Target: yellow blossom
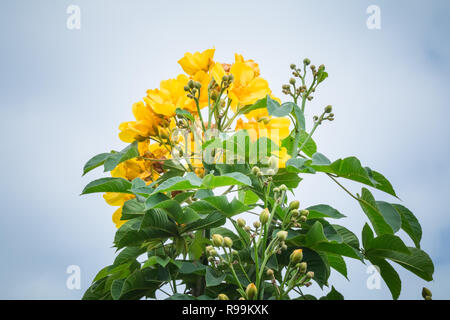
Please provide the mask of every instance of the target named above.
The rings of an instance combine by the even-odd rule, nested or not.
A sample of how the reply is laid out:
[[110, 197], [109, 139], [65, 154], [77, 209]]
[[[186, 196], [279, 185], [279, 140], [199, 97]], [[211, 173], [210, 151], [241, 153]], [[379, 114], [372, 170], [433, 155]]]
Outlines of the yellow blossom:
[[260, 71], [259, 66], [254, 60], [244, 60], [243, 56], [240, 54], [235, 53], [235, 62], [243, 62], [252, 68], [254, 72], [256, 77], [260, 75]]
[[178, 62], [186, 73], [193, 76], [199, 71], [209, 72], [210, 67], [214, 64], [213, 60], [215, 49], [208, 49], [202, 52], [195, 52], [194, 54], [190, 53], [185, 53], [184, 57], [179, 60]]
[[286, 164], [286, 161], [290, 159], [291, 157], [288, 153], [286, 148], [285, 147], [281, 147], [279, 150], [275, 151], [272, 152], [272, 154], [278, 157], [278, 168], [285, 168]]
[[144, 104], [141, 100], [140, 102], [134, 103], [132, 109], [136, 121], [124, 122], [120, 124], [119, 129], [120, 130], [119, 137], [122, 141], [130, 143], [134, 141], [138, 137], [147, 137], [156, 135], [158, 131], [157, 129], [161, 122], [161, 118], [156, 115], [149, 107], [144, 105]]

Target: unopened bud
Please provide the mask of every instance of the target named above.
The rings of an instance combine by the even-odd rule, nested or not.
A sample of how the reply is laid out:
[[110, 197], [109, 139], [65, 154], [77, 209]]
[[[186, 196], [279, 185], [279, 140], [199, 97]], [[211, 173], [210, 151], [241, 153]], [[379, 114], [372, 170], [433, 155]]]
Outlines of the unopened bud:
[[255, 176], [256, 175], [260, 172], [260, 168], [255, 166], [255, 167], [252, 168], [252, 172]]
[[296, 200], [292, 201], [289, 205], [289, 210], [291, 210], [298, 209], [300, 205], [300, 204], [298, 200]]
[[189, 88], [193, 89], [195, 87], [194, 82], [193, 80], [189, 80], [187, 84]]
[[292, 210], [291, 209], [291, 213], [293, 217], [297, 217], [299, 215], [299, 211], [296, 209]]
[[249, 300], [251, 300], [255, 297], [257, 293], [257, 289], [254, 283], [250, 283], [247, 287], [245, 291], [246, 294]]
[[231, 248], [233, 244], [233, 243], [232, 239], [228, 237], [224, 237], [223, 240], [224, 238], [224, 243], [226, 247]]
[[262, 225], [266, 224], [268, 222], [270, 215], [270, 213], [268, 209], [266, 207], [261, 213], [259, 219]]
[[308, 280], [308, 281], [313, 278], [314, 278], [314, 272], [313, 271], [309, 271], [308, 273], [307, 271], [306, 277]]
[[237, 225], [242, 228], [245, 227], [246, 223], [246, 221], [244, 219], [240, 218], [238, 219], [237, 220]]
[[296, 67], [296, 65], [294, 64], [290, 64], [290, 68], [293, 69], [297, 68]]
[[195, 88], [200, 89], [202, 85], [201, 84], [200, 82], [194, 82], [194, 84]]
[[300, 221], [304, 223], [305, 222], [307, 221], [307, 217], [305, 216], [300, 216]]
[[300, 213], [302, 216], [306, 216], [306, 218], [309, 214], [309, 210], [304, 209], [306, 210], [301, 210]]
[[285, 241], [287, 239], [288, 233], [287, 231], [279, 231], [277, 234], [277, 238], [281, 240], [281, 241]]
[[303, 258], [303, 254], [302, 249], [296, 249], [291, 253], [290, 258], [291, 263], [296, 264], [300, 262]]
[[305, 262], [301, 262], [299, 265], [299, 270], [301, 274], [302, 272], [302, 274], [306, 272], [307, 270], [307, 263]]
[[229, 300], [228, 296], [225, 294], [219, 294], [218, 296], [218, 300]]
[[329, 105], [325, 107], [324, 111], [327, 113], [331, 113], [332, 111], [332, 107], [333, 106]]
[[290, 84], [294, 85], [296, 82], [295, 78], [290, 78], [289, 81]]
[[305, 65], [309, 65], [311, 63], [310, 59], [306, 58], [303, 60], [303, 62]]
[[287, 191], [287, 189], [288, 189], [286, 185], [282, 184], [283, 185], [279, 186], [280, 191]]
[[213, 244], [217, 247], [222, 247], [224, 243], [224, 238], [219, 234], [213, 234], [212, 236], [212, 240]]
[[267, 276], [272, 277], [274, 275], [274, 271], [272, 269], [268, 269], [266, 272]]
[[258, 221], [254, 221], [253, 224], [253, 225], [257, 230], [261, 225], [262, 224]]
[[422, 295], [424, 299], [428, 299], [426, 298], [429, 297], [431, 298], [432, 297], [432, 293], [431, 292], [428, 288], [424, 287], [423, 287], [422, 291]]

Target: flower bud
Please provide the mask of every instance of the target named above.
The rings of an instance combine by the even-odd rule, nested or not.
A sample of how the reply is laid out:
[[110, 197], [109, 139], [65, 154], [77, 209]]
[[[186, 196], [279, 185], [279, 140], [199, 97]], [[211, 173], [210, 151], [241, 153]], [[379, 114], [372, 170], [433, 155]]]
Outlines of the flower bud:
[[210, 253], [210, 251], [214, 249], [213, 248], [211, 245], [207, 245], [209, 246], [206, 246], [205, 250], [209, 255]]
[[325, 107], [324, 111], [327, 113], [331, 113], [332, 111], [332, 107], [333, 106], [329, 105]]
[[184, 86], [184, 91], [189, 91], [190, 87], [189, 89], [189, 86]]
[[257, 289], [254, 283], [250, 283], [247, 287], [245, 291], [246, 294], [249, 300], [251, 300], [255, 297], [257, 293]]
[[213, 234], [212, 236], [212, 240], [213, 244], [217, 247], [222, 247], [224, 243], [224, 238], [219, 234]]
[[287, 231], [279, 231], [276, 236], [278, 236], [276, 237], [282, 241], [285, 241], [287, 239], [288, 233]]
[[231, 254], [234, 255], [238, 255], [238, 251], [234, 250], [232, 250]]
[[294, 85], [296, 82], [295, 78], [290, 78], [289, 81], [290, 84]]
[[301, 262], [299, 265], [299, 270], [301, 274], [302, 272], [302, 274], [306, 272], [307, 270], [307, 263], [305, 262]]
[[301, 215], [307, 217], [309, 214], [309, 210], [301, 210], [300, 213]]
[[287, 191], [288, 189], [286, 185], [282, 184], [283, 185], [279, 186], [280, 191]]
[[299, 215], [299, 211], [296, 209], [290, 211], [293, 217], [297, 217]]
[[290, 64], [290, 68], [293, 69], [297, 68], [296, 67], [296, 65], [294, 64]]
[[311, 63], [310, 59], [306, 58], [303, 60], [303, 62], [305, 65], [309, 65]]
[[305, 222], [307, 221], [307, 217], [305, 216], [300, 216], [300, 221], [304, 223]]
[[296, 264], [300, 262], [303, 258], [303, 256], [302, 249], [296, 249], [291, 253], [290, 258], [291, 263]]
[[255, 176], [256, 175], [260, 172], [260, 168], [255, 166], [255, 167], [252, 168], [252, 172]]
[[250, 232], [251, 230], [250, 226], [245, 226], [244, 229], [246, 232]]
[[266, 207], [261, 213], [259, 217], [260, 222], [264, 225], [265, 224], [268, 222], [270, 215], [269, 211]]
[[212, 257], [215, 256], [217, 256], [217, 252], [214, 248], [213, 250], [209, 250], [211, 251], [209, 252]]
[[254, 221], [253, 224], [253, 225], [257, 230], [261, 225], [262, 224], [258, 221]]
[[241, 297], [237, 300], [245, 300], [245, 298], [243, 297]]
[[229, 248], [231, 248], [233, 244], [233, 243], [232, 239], [228, 237], [225, 237], [223, 238], [225, 246]]
[[308, 273], [307, 271], [306, 277], [308, 280], [308, 281], [313, 278], [314, 278], [314, 272], [313, 271], [309, 271]]
[[289, 210], [291, 210], [298, 209], [300, 204], [298, 200], [296, 200], [292, 201], [289, 205]]
[[201, 87], [201, 83], [199, 82], [194, 82], [194, 85], [196, 89], [200, 89]]
[[274, 193], [279, 193], [280, 191], [281, 190], [277, 187], [276, 186], [273, 190]]
[[187, 84], [190, 89], [193, 89], [194, 87], [194, 81], [193, 80], [189, 80]]
[[242, 228], [245, 227], [246, 223], [246, 221], [244, 219], [240, 218], [238, 219], [237, 220], [237, 225]]
[[274, 271], [272, 269], [268, 269], [266, 272], [267, 276], [272, 277], [274, 275]]
[[228, 296], [225, 294], [219, 294], [218, 296], [218, 300], [229, 300]]
[[422, 295], [424, 299], [428, 299], [426, 298], [429, 297], [431, 298], [432, 297], [432, 293], [431, 292], [428, 288], [424, 287], [423, 287], [422, 291]]

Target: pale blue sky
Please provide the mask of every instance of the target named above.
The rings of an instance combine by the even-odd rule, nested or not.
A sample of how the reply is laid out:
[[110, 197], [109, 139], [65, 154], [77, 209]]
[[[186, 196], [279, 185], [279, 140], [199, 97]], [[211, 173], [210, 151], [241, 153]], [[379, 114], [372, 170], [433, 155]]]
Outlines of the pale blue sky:
[[[123, 147], [117, 136], [119, 123], [131, 119], [131, 104], [143, 97], [146, 89], [156, 87], [160, 80], [176, 76], [181, 70], [176, 61], [187, 51], [197, 51], [215, 46], [217, 61], [232, 61], [235, 51], [256, 60], [277, 96], [281, 96], [280, 87], [289, 77], [289, 64], [308, 57], [317, 65], [324, 63], [330, 75], [307, 111], [309, 117], [328, 103], [334, 105], [336, 120], [320, 129], [315, 137], [320, 151], [332, 159], [355, 154], [367, 165], [383, 173], [391, 180], [404, 204], [418, 216], [424, 229], [423, 247], [434, 259], [436, 269], [435, 280], [430, 285], [402, 270], [403, 287], [401, 298], [419, 298], [422, 285], [430, 286], [436, 298], [449, 298], [450, 264], [448, 245], [450, 230], [448, 199], [450, 188], [450, 163], [448, 112], [450, 69], [450, 45], [448, 39], [450, 5], [448, 1], [218, 1], [151, 1], [49, 0], [31, 1], [2, 1], [0, 8], [0, 94], [0, 130], [2, 154], [0, 164], [3, 169], [1, 192], [0, 240], [2, 252], [0, 267], [0, 298], [80, 298], [97, 271], [113, 261], [112, 241], [115, 229], [111, 221], [112, 210], [98, 195], [78, 197], [85, 183], [102, 175], [100, 171], [81, 177], [82, 166], [93, 154]], [[312, 176], [304, 180], [298, 190], [298, 198], [306, 205], [329, 203], [349, 217], [342, 223], [358, 234], [366, 220], [358, 205], [324, 178]], [[334, 273], [330, 282], [348, 298], [391, 298], [384, 283], [381, 290], [367, 290], [365, 268], [362, 264], [349, 262], [351, 283]], [[65, 269], [72, 264], [79, 265], [82, 273], [82, 290], [67, 290]], [[66, 9], [71, 3], [81, 7], [81, 30], [71, 31], [66, 28]], [[366, 8], [373, 3], [381, 8], [381, 30], [368, 30]], [[379, 192], [373, 192], [378, 199], [393, 200]], [[353, 191], [358, 192], [358, 185], [346, 183]], [[317, 288], [311, 287], [311, 293], [318, 293]]]

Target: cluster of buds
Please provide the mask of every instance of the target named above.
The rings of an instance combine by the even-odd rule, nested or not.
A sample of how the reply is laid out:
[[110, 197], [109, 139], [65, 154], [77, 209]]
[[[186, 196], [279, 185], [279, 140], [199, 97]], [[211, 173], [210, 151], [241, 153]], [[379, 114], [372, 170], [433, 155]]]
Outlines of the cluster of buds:
[[332, 107], [333, 106], [329, 105], [324, 108], [324, 111], [320, 117], [318, 116], [314, 116], [313, 118], [314, 122], [318, 124], [319, 126], [324, 120], [333, 121], [334, 119], [334, 113], [332, 113]]
[[189, 80], [187, 84], [184, 88], [185, 91], [188, 92], [187, 96], [192, 99], [195, 99], [199, 97], [200, 95], [201, 83], [193, 80], [191, 80], [193, 79]]
[[234, 80], [234, 76], [231, 74], [227, 75], [225, 75], [222, 77], [222, 81], [221, 85], [223, 89], [227, 89], [232, 83]]
[[215, 247], [223, 247], [230, 248], [233, 246], [233, 242], [231, 238], [227, 237], [223, 237], [222, 235], [218, 234], [213, 234], [212, 237], [212, 241]]

